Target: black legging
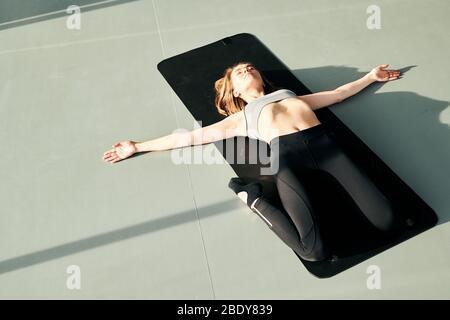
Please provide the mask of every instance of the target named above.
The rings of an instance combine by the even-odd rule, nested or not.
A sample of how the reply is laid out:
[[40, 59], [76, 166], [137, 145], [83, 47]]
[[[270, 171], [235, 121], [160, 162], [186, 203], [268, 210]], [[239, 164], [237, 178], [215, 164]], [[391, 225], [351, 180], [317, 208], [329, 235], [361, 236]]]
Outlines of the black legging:
[[[335, 178], [348, 193], [370, 222], [381, 231], [389, 231], [393, 226], [393, 214], [391, 204], [367, 176], [344, 152], [339, 145], [330, 138], [323, 125], [319, 124], [304, 130], [280, 136], [270, 141], [271, 155], [270, 153], [271, 167], [282, 204], [284, 208], [278, 208], [273, 205], [263, 196], [256, 200], [251, 206], [278, 236], [303, 259], [311, 261], [318, 261], [328, 258], [330, 254], [330, 248], [324, 241], [317, 219], [309, 187], [302, 178], [312, 171], [318, 170], [325, 174]], [[322, 201], [327, 201], [326, 194], [322, 194]]]

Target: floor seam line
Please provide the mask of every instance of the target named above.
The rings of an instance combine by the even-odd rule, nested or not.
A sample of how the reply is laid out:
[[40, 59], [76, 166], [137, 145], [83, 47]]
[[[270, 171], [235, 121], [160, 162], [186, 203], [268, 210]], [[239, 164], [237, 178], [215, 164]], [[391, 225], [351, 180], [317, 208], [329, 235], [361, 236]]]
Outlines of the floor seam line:
[[[207, 267], [209, 279], [213, 297], [214, 301], [216, 299], [214, 287], [213, 283], [210, 269], [209, 262], [206, 250], [206, 246], [205, 246], [203, 233], [198, 212], [198, 208], [196, 203], [193, 185], [192, 182], [192, 178], [190, 170], [190, 166], [189, 164], [185, 167], [188, 174], [188, 179], [192, 195], [192, 199], [194, 204], [197, 221], [198, 228], [199, 228], [202, 245], [204, 255]], [[157, 32], [159, 37], [162, 53], [163, 59], [165, 56], [165, 51], [160, 30], [159, 22], [156, 9], [155, 0], [152, 0], [153, 9], [157, 28]], [[170, 90], [171, 103], [175, 117], [176, 122], [179, 129], [180, 125], [173, 98], [173, 94]]]

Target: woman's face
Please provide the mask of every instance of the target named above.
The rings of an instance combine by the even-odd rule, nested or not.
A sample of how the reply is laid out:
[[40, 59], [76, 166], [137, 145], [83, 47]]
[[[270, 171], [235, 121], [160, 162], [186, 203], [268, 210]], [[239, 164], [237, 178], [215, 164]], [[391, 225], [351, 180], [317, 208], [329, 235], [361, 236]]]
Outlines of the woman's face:
[[243, 64], [236, 66], [233, 70], [231, 75], [231, 79], [233, 84], [234, 94], [239, 93], [246, 92], [250, 88], [262, 88], [263, 84], [262, 78], [259, 72], [255, 69], [253, 65], [249, 64]]

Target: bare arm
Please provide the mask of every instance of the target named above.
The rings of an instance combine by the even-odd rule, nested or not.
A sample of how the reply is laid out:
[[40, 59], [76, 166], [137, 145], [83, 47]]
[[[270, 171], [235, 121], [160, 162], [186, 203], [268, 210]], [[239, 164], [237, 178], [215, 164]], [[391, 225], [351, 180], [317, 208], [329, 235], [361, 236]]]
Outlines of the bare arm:
[[189, 135], [188, 137], [189, 132], [184, 133], [174, 133], [170, 134], [157, 138], [145, 141], [146, 142], [138, 142], [135, 144], [137, 152], [154, 151], [158, 151], [167, 150], [183, 146], [188, 145]]
[[226, 118], [211, 125], [196, 129], [189, 132], [178, 132], [143, 142], [127, 140], [114, 144], [112, 149], [105, 152], [102, 157], [105, 162], [113, 163], [125, 159], [137, 152], [166, 150], [188, 146], [192, 145], [203, 144], [225, 139], [239, 135], [246, 135], [243, 124], [243, 111], [231, 115]]
[[137, 152], [167, 150], [189, 146], [194, 145], [205, 144], [229, 138], [238, 135], [238, 122], [240, 115], [237, 113], [227, 117], [224, 119], [211, 125], [196, 129], [192, 131], [188, 132], [173, 133], [162, 137], [142, 142], [137, 142], [136, 144]]
[[339, 93], [341, 97], [341, 101], [357, 93], [372, 83], [376, 81], [372, 76], [371, 73], [368, 73], [362, 77], [361, 78], [349, 83], [343, 85], [335, 89]]
[[361, 78], [352, 82], [346, 84], [335, 89], [336, 91], [340, 92], [341, 96], [341, 101], [357, 93], [372, 83], [378, 81], [384, 82], [393, 80], [397, 79], [400, 75], [400, 71], [395, 69], [387, 69], [389, 64], [378, 65], [378, 66], [374, 68], [368, 73]]
[[340, 102], [357, 93], [372, 83], [378, 81], [385, 81], [394, 80], [398, 78], [400, 74], [400, 70], [390, 69], [386, 69], [389, 64], [384, 64], [376, 67], [359, 79], [341, 86], [333, 90], [319, 92], [302, 96], [298, 96], [298, 98], [306, 102], [314, 110]]
[[316, 110], [320, 108], [324, 107], [337, 103], [341, 102], [341, 93], [335, 90], [331, 90], [327, 91], [323, 91], [315, 93], [299, 96], [297, 97], [301, 100], [305, 102], [310, 106], [312, 110]]
[[298, 98], [305, 102], [310, 106], [312, 110], [316, 110], [324, 107], [338, 103], [360, 91], [367, 86], [373, 82], [376, 82], [371, 77], [369, 73], [359, 79], [354, 81], [343, 85], [333, 90], [323, 91], [306, 95], [298, 96]]

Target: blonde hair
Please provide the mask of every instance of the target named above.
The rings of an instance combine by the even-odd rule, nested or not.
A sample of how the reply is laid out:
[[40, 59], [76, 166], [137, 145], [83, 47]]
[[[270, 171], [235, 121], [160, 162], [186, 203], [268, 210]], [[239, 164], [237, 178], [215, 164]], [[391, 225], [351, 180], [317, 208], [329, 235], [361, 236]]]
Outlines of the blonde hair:
[[[215, 90], [216, 94], [215, 99], [215, 106], [218, 112], [223, 115], [228, 116], [232, 114], [236, 113], [240, 111], [244, 108], [247, 103], [246, 101], [239, 97], [235, 97], [233, 94], [233, 87], [231, 79], [231, 74], [234, 68], [239, 65], [244, 64], [249, 64], [255, 67], [253, 63], [246, 61], [241, 61], [229, 67], [223, 72], [223, 77], [215, 81]], [[272, 92], [279, 89], [281, 89], [273, 85], [273, 83], [266, 79], [262, 72], [258, 70], [260, 73], [263, 80], [263, 83], [265, 94]]]

